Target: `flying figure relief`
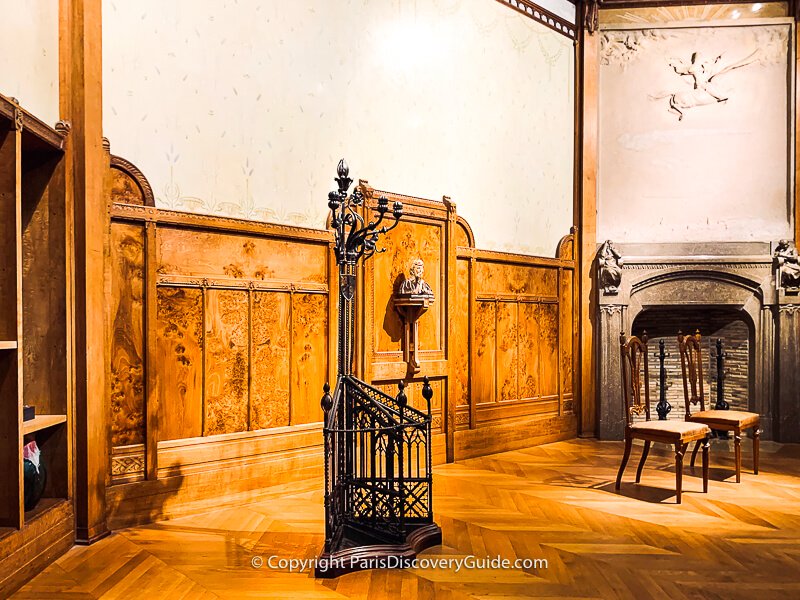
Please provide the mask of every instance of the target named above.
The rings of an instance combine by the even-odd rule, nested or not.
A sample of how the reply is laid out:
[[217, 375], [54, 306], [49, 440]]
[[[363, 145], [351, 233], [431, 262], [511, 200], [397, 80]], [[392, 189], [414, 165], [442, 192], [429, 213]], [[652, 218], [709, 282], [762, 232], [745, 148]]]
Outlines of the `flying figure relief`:
[[756, 62], [758, 53], [758, 48], [748, 56], [736, 62], [726, 65], [722, 64], [722, 55], [717, 56], [714, 60], [704, 60], [700, 52], [694, 52], [688, 62], [678, 59], [670, 59], [669, 65], [683, 82], [692, 86], [691, 90], [673, 92], [669, 90], [649, 97], [654, 100], [670, 99], [668, 111], [678, 116], [678, 121], [682, 121], [687, 111], [696, 107], [726, 102], [729, 98], [729, 91], [724, 91], [719, 88], [715, 79], [736, 69], [741, 68]]

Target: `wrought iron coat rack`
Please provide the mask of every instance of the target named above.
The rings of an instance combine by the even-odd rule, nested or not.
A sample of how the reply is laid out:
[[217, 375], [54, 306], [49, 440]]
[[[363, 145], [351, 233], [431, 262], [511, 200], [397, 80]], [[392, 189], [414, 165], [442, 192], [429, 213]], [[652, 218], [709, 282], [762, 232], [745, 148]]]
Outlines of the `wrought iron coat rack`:
[[[317, 577], [333, 577], [350, 571], [377, 566], [400, 566], [400, 561], [389, 562], [390, 557], [411, 558], [424, 548], [441, 543], [441, 530], [432, 520], [432, 474], [430, 401], [434, 393], [426, 376], [421, 390], [428, 409], [423, 411], [409, 405], [403, 381], [395, 398], [357, 378], [353, 372], [356, 314], [357, 264], [384, 250], [377, 248], [378, 239], [398, 225], [403, 213], [402, 202], [393, 203], [390, 217], [389, 200], [380, 196], [372, 220], [365, 221], [366, 208], [364, 195], [358, 187], [349, 192], [353, 183], [346, 163], [343, 159], [338, 164], [336, 181], [338, 189], [329, 193], [328, 200], [335, 240], [334, 250], [339, 272], [337, 382], [332, 393], [329, 384], [325, 384], [321, 403], [324, 413], [325, 503], [326, 522], [325, 545], [316, 567]], [[392, 224], [380, 226], [392, 217]]]

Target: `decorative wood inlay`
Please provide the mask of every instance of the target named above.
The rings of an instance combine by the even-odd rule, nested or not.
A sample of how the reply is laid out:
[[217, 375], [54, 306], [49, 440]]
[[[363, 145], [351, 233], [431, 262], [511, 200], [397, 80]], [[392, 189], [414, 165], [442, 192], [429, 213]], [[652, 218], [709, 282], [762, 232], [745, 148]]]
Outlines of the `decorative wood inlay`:
[[185, 288], [158, 287], [157, 292], [157, 321], [156, 325], [158, 378], [158, 394], [161, 401], [161, 440], [168, 440], [202, 436], [203, 426], [203, 349], [204, 341], [203, 294], [201, 290]]
[[128, 204], [148, 206], [155, 206], [155, 202], [153, 192], [149, 182], [142, 172], [131, 162], [118, 156], [110, 155], [111, 177], [111, 201]]
[[328, 365], [326, 360], [328, 343], [328, 297], [316, 294], [292, 294], [292, 330], [291, 363], [294, 369], [291, 382], [291, 392], [292, 408], [291, 425], [319, 422], [323, 416], [319, 401], [321, 388], [328, 379]]
[[290, 419], [290, 334], [291, 328], [290, 313], [291, 297], [287, 294], [263, 292], [253, 292], [252, 297], [251, 320], [251, 338], [250, 430], [256, 430], [289, 425]]
[[145, 463], [145, 451], [143, 443], [129, 446], [116, 447], [112, 450], [111, 463], [111, 475], [113, 480], [119, 483], [144, 479]]
[[248, 325], [249, 305], [247, 292], [228, 290], [207, 290], [205, 296], [205, 324], [206, 342], [204, 368], [204, 412], [203, 435], [212, 435], [244, 431], [248, 430], [248, 357]]
[[119, 223], [114, 223], [111, 228], [111, 260], [112, 264], [111, 283], [112, 290], [110, 307], [112, 322], [110, 383], [111, 393], [111, 430], [113, 446], [124, 446], [143, 443], [145, 434], [144, 419], [144, 325], [143, 304], [144, 282], [144, 231], [142, 225]]

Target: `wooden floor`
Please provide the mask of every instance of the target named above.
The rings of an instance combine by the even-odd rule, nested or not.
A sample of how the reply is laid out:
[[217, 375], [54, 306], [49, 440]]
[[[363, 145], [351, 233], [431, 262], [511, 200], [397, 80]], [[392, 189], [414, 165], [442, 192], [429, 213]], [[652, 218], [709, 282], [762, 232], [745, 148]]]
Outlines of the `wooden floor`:
[[548, 567], [529, 572], [521, 570], [375, 570], [348, 575], [335, 580], [316, 580], [307, 573], [292, 574], [251, 567], [252, 556], [313, 557], [322, 545], [323, 513], [317, 482], [303, 492], [237, 508], [121, 531], [90, 547], [76, 547], [18, 592], [15, 598], [237, 598], [353, 598], [376, 600], [385, 598], [492, 599], [558, 597], [581, 598], [726, 598], [800, 598], [800, 447], [762, 443], [762, 474], [753, 476], [748, 445], [742, 484], [734, 483], [730, 456], [721, 442], [713, 444], [710, 492], [702, 495], [700, 478], [686, 470], [683, 505], [675, 505], [671, 455], [652, 452], [640, 486], [632, 484], [640, 447], [634, 451], [620, 495], [612, 488], [622, 449], [621, 443], [573, 440], [438, 467], [435, 472], [435, 514], [443, 530], [445, 545], [425, 551], [426, 556], [463, 557], [467, 555], [547, 559]]

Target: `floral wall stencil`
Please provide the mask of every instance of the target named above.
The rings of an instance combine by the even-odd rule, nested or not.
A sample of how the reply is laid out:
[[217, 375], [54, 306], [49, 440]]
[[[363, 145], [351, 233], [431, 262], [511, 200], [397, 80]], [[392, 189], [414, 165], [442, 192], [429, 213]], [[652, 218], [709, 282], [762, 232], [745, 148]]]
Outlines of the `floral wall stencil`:
[[789, 180], [789, 76], [792, 27], [788, 19], [774, 19], [769, 23], [721, 26], [667, 26], [648, 29], [610, 28], [601, 37], [598, 241], [608, 239], [641, 242], [767, 241], [789, 236], [792, 229]]
[[2, 16], [3, 34], [0, 38], [0, 94], [18, 99], [21, 106], [52, 126], [59, 120], [59, 88], [58, 43], [59, 29], [58, 20], [59, 0], [26, 0], [22, 2], [7, 2], [0, 10]]
[[572, 225], [573, 127], [573, 42], [501, 4], [485, 0], [340, 0], [336, 2], [231, 0], [211, 1], [104, 0], [104, 129], [114, 153], [133, 161], [149, 178], [160, 207], [324, 228], [332, 169], [345, 156], [353, 173], [380, 189], [437, 199], [448, 194], [474, 229], [479, 247], [552, 256], [558, 241]]

